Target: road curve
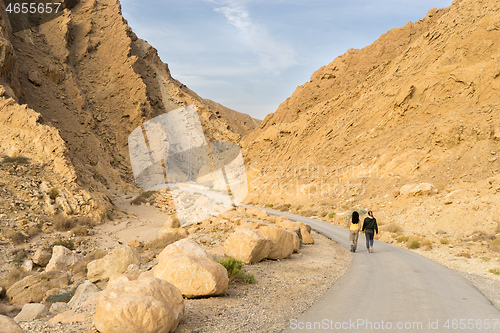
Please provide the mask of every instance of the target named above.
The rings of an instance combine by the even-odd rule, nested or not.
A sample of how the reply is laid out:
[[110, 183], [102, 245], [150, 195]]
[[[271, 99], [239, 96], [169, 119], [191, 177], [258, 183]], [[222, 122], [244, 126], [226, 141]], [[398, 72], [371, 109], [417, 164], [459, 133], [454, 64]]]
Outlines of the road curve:
[[[353, 259], [350, 267], [344, 276], [340, 279], [309, 309], [291, 321], [285, 332], [471, 332], [500, 332], [500, 311], [483, 295], [465, 279], [446, 267], [409, 251], [378, 241], [374, 245], [374, 253], [370, 254], [366, 252], [364, 235], [360, 235], [357, 252], [353, 254]], [[308, 223], [314, 229], [349, 249], [348, 230], [314, 219], [266, 209], [269, 214], [286, 216], [293, 220]]]

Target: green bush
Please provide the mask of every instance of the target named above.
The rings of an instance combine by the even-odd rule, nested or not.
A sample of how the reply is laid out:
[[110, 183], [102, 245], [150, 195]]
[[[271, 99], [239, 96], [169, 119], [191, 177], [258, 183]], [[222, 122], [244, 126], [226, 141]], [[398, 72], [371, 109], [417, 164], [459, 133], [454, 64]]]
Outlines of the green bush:
[[73, 250], [76, 248], [74, 242], [71, 240], [59, 239], [55, 241], [50, 245], [44, 248], [45, 251], [51, 253], [52, 253], [53, 247], [56, 246], [63, 246], [71, 250]]
[[11, 157], [7, 156], [4, 156], [2, 159], [2, 163], [7, 164], [29, 164], [29, 158], [22, 156], [15, 156]]
[[500, 269], [490, 269], [489, 272], [494, 274], [496, 275], [500, 275]]
[[49, 198], [53, 200], [54, 200], [58, 197], [59, 193], [57, 189], [53, 188], [49, 191], [48, 195], [49, 193]]
[[329, 219], [330, 218], [332, 218], [337, 214], [335, 212], [332, 212], [328, 214]]
[[420, 248], [421, 244], [420, 241], [416, 240], [411, 241], [408, 245], [408, 248], [411, 249], [416, 249]]
[[490, 244], [490, 248], [491, 250], [496, 252], [500, 252], [500, 239], [494, 239], [496, 240], [492, 240]]
[[405, 235], [401, 236], [397, 238], [397, 242], [400, 243], [406, 242], [410, 239], [409, 238], [408, 236], [403, 236]]
[[241, 261], [234, 258], [229, 257], [229, 258], [215, 260], [227, 269], [228, 275], [231, 280], [242, 282], [247, 284], [251, 284], [255, 283], [255, 279], [253, 274], [247, 274], [242, 270], [243, 264]]

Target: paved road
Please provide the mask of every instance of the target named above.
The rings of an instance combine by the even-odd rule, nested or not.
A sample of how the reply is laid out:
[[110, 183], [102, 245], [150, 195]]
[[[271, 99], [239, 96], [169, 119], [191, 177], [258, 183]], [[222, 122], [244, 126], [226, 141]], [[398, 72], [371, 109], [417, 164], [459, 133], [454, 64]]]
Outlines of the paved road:
[[[346, 274], [317, 302], [308, 310], [290, 322], [290, 327], [284, 332], [455, 332], [500, 332], [500, 311], [474, 287], [463, 278], [451, 270], [443, 266], [409, 251], [378, 241], [374, 244], [374, 253], [370, 254], [366, 252], [364, 235], [360, 235], [357, 252], [353, 254], [353, 260]], [[288, 216], [290, 219], [307, 223], [314, 229], [349, 249], [348, 231], [324, 222], [291, 214], [267, 210], [271, 214]]]

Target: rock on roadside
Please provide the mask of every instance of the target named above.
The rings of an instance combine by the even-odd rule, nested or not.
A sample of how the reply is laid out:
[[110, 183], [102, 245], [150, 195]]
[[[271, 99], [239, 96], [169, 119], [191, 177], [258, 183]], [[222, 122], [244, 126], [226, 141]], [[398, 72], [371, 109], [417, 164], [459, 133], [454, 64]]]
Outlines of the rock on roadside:
[[46, 267], [46, 272], [53, 271], [66, 271], [79, 261], [83, 260], [83, 256], [72, 252], [72, 251], [67, 248], [63, 246], [54, 246], [52, 256]]
[[23, 329], [13, 320], [6, 316], [2, 315], [0, 315], [0, 332], [11, 333], [24, 333]]
[[294, 250], [294, 238], [292, 232], [277, 227], [271, 226], [260, 227], [259, 231], [268, 236], [272, 240], [272, 245], [267, 259], [283, 259], [290, 258]]
[[137, 280], [131, 280], [126, 276], [121, 276], [109, 282], [107, 287], [100, 296], [94, 318], [94, 325], [100, 333], [125, 333], [130, 332], [153, 333], [174, 332], [184, 316], [184, 302], [181, 292], [173, 285], [163, 280], [148, 277]]
[[111, 276], [124, 273], [130, 264], [140, 264], [140, 257], [136, 250], [132, 249], [131, 247], [125, 246], [126, 247], [121, 247], [102, 258], [91, 262], [87, 266], [87, 271], [88, 269], [87, 278], [92, 282], [103, 281], [107, 281]]
[[235, 258], [246, 264], [249, 264], [259, 262], [268, 257], [272, 242], [268, 236], [257, 230], [254, 230], [241, 228], [237, 230], [227, 238], [224, 244], [224, 253], [226, 256]]

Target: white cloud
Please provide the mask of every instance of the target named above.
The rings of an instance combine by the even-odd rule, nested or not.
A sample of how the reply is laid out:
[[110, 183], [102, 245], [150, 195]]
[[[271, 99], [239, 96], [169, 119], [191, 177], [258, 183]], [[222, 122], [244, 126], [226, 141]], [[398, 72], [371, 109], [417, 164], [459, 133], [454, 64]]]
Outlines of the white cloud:
[[277, 40], [271, 36], [266, 28], [253, 22], [248, 10], [244, 5], [243, 1], [239, 0], [209, 0], [216, 5], [215, 11], [223, 14], [229, 23], [236, 28], [243, 44], [258, 56], [261, 67], [268, 72], [278, 73], [296, 64], [296, 53], [292, 47], [285, 42]]

